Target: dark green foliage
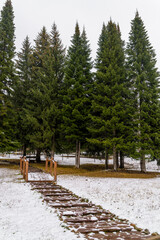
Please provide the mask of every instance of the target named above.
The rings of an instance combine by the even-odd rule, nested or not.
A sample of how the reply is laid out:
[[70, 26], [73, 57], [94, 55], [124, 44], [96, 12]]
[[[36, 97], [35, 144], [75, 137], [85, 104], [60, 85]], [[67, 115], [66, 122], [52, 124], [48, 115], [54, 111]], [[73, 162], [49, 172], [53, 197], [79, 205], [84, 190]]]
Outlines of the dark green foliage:
[[[88, 141], [94, 144], [102, 146], [108, 151], [113, 151], [114, 159], [117, 150], [123, 149], [124, 145], [124, 135], [126, 128], [124, 120], [125, 118], [125, 109], [126, 95], [125, 93], [126, 89], [125, 84], [124, 49], [124, 44], [121, 38], [119, 27], [114, 23], [110, 20], [107, 26], [103, 25], [102, 31], [98, 43], [99, 47], [97, 52], [96, 67], [97, 70], [95, 79], [94, 92], [94, 99], [92, 102], [92, 114], [90, 115], [92, 123], [89, 129], [92, 134], [92, 138], [88, 139]], [[115, 170], [119, 167], [115, 165]]]
[[49, 97], [45, 93], [46, 76], [44, 72], [44, 68], [45, 60], [49, 54], [49, 36], [47, 32], [45, 26], [38, 35], [35, 41], [35, 45], [31, 59], [32, 69], [32, 74], [31, 87], [29, 95], [26, 102], [26, 109], [25, 107], [26, 115], [26, 119], [29, 124], [31, 129], [32, 129], [31, 133], [29, 135], [29, 140], [32, 145], [34, 149], [38, 149], [42, 150], [44, 148], [43, 131], [43, 122], [42, 118], [43, 110], [46, 104], [45, 98]]
[[88, 115], [90, 108], [90, 101], [92, 82], [92, 73], [91, 75], [92, 64], [90, 55], [91, 51], [89, 45], [86, 34], [84, 29], [81, 35], [78, 24], [77, 22], [75, 29], [75, 32], [73, 36], [71, 41], [71, 45], [68, 51], [66, 64], [65, 75], [65, 90], [63, 111], [64, 113], [64, 126], [63, 126], [66, 138], [68, 139], [68, 145], [71, 144], [70, 146], [74, 149], [74, 145], [76, 141], [81, 142], [82, 147], [85, 142], [86, 142], [86, 138], [88, 133], [87, 128], [88, 119]]
[[15, 139], [14, 124], [15, 123], [14, 114], [12, 103], [12, 99], [14, 84], [16, 79], [15, 76], [14, 61], [13, 59], [15, 55], [15, 42], [14, 44], [15, 37], [14, 33], [15, 29], [14, 24], [14, 16], [12, 4], [10, 0], [7, 0], [1, 12], [0, 21], [0, 111], [0, 151], [8, 151], [14, 148], [17, 144]]
[[62, 87], [64, 62], [65, 54], [65, 50], [60, 40], [56, 25], [54, 23], [50, 36], [47, 32], [44, 26], [42, 30], [37, 37], [35, 41], [36, 45], [33, 51], [32, 62], [32, 88], [31, 92], [30, 97], [27, 101], [26, 117], [31, 126], [32, 132], [30, 135], [30, 141], [35, 149], [52, 151], [52, 155], [54, 155], [54, 151], [58, 148], [57, 143], [57, 139], [59, 136], [59, 126], [62, 118], [61, 115], [61, 110], [62, 106], [61, 99], [61, 91]]
[[15, 42], [15, 36], [14, 31], [15, 33], [14, 18], [14, 14], [12, 5], [11, 0], [7, 0], [1, 12], [0, 25], [0, 49], [1, 77], [1, 81], [3, 82], [3, 86], [4, 88], [7, 92], [9, 94], [11, 90], [10, 91], [10, 87], [12, 87], [12, 83], [14, 75], [14, 64], [13, 59], [15, 55], [15, 45], [14, 40]]
[[16, 67], [17, 67], [18, 80], [15, 87], [14, 96], [14, 105], [16, 110], [17, 124], [17, 136], [24, 149], [24, 155], [26, 155], [26, 148], [29, 144], [30, 141], [29, 136], [32, 130], [27, 120], [26, 119], [26, 115], [27, 99], [30, 98], [31, 92], [32, 82], [31, 75], [32, 71], [31, 58], [32, 51], [31, 44], [30, 44], [28, 36], [27, 36], [23, 42], [21, 52], [18, 53], [18, 58]]
[[130, 86], [131, 93], [132, 99], [132, 105], [134, 109], [133, 116], [134, 128], [135, 140], [136, 144], [137, 154], [141, 159], [141, 170], [145, 172], [145, 154], [154, 154], [154, 147], [155, 141], [159, 135], [157, 131], [157, 122], [159, 117], [158, 110], [158, 77], [159, 77], [157, 69], [155, 66], [156, 64], [155, 54], [153, 49], [149, 41], [148, 35], [146, 31], [142, 20], [137, 11], [135, 17], [131, 23], [131, 30], [129, 34], [129, 42], [127, 46], [127, 65], [128, 79]]

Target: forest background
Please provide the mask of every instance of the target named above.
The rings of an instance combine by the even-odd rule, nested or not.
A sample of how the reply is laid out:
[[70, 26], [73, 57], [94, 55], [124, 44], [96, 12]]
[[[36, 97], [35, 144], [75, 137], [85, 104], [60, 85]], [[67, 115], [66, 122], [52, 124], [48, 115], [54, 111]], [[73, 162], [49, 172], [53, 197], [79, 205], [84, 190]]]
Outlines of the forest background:
[[131, 22], [131, 26], [128, 43], [125, 44], [121, 37], [120, 26], [110, 19], [107, 23], [102, 23], [102, 27], [98, 42], [96, 57], [94, 63], [91, 57], [91, 50], [85, 27], [81, 31], [77, 21], [68, 50], [63, 46], [57, 26], [54, 22], [49, 33], [44, 26], [37, 35], [33, 46], [28, 36], [24, 39], [21, 50], [16, 55], [15, 37], [14, 11], [11, 0], [7, 0], [1, 10], [0, 23], [0, 145], [0, 152], [9, 151], [23, 147], [23, 154], [26, 155], [26, 149], [37, 151], [37, 160], [40, 160], [40, 152], [44, 151], [54, 157], [54, 153], [76, 152], [76, 167], [80, 166], [80, 153], [81, 149], [89, 154], [104, 155], [106, 160], [106, 168], [108, 168], [108, 156], [113, 154], [114, 170], [118, 170], [118, 154], [120, 158], [120, 165], [124, 168], [124, 156], [131, 156], [141, 159], [141, 171], [146, 172], [145, 165], [146, 158], [155, 159], [159, 162], [160, 138], [159, 79], [159, 74], [156, 64], [156, 56], [150, 41], [142, 19], [137, 10], [134, 18]]

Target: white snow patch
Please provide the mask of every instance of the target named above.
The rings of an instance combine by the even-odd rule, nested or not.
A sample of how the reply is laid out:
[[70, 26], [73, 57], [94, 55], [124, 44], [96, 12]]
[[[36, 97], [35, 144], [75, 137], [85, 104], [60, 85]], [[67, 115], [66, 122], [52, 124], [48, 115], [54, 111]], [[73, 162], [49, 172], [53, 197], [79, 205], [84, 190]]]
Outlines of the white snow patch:
[[151, 233], [156, 232], [160, 233], [160, 178], [148, 179], [128, 179], [106, 178], [90, 178], [86, 177], [74, 176], [63, 175], [58, 177], [58, 184], [59, 184], [75, 193], [75, 194], [88, 199], [95, 204], [99, 205], [117, 215], [121, 218], [126, 219], [135, 224], [139, 227], [144, 229], [148, 229]]
[[83, 237], [78, 238], [78, 236], [73, 233], [65, 228], [65, 224], [58, 219], [57, 215], [54, 210], [42, 202], [41, 195], [35, 191], [32, 191], [29, 184], [24, 182], [23, 179], [18, 179], [22, 177], [17, 170], [13, 170], [2, 168], [0, 168], [0, 240], [49, 240], [54, 239], [58, 240], [79, 239], [83, 239]]

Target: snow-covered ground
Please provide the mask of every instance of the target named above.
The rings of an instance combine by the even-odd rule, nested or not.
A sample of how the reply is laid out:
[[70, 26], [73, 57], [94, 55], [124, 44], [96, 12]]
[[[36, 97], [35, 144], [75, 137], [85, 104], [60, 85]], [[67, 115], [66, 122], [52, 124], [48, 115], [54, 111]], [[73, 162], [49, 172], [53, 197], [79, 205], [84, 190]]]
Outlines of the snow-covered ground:
[[54, 210], [42, 202], [41, 195], [36, 192], [31, 190], [30, 185], [22, 180], [18, 170], [13, 170], [2, 168], [0, 168], [0, 240], [57, 240], [66, 240], [83, 239], [82, 237], [78, 238], [78, 236], [73, 233], [65, 228], [65, 224], [58, 219], [57, 215]]
[[63, 175], [58, 177], [58, 184], [59, 184], [68, 189], [69, 189], [76, 194], [91, 201], [95, 204], [99, 205], [117, 215], [121, 218], [126, 219], [135, 224], [139, 227], [144, 229], [148, 229], [151, 233], [156, 232], [160, 233], [160, 178], [148, 179], [129, 179], [107, 178], [90, 178], [86, 177], [74, 176]]
[[[63, 175], [58, 177], [58, 184], [69, 189], [76, 194], [91, 201], [95, 204], [99, 205], [117, 215], [121, 218], [127, 219], [141, 228], [148, 229], [151, 233], [156, 232], [160, 233], [160, 178], [148, 179], [132, 179], [102, 178], [94, 178], [75, 176]], [[19, 171], [0, 168], [0, 240], [24, 240], [31, 239], [29, 240], [69, 239], [77, 239], [76, 235], [61, 226], [64, 224], [59, 221], [54, 210], [42, 202], [41, 195], [31, 190], [29, 184], [23, 182], [20, 178]], [[29, 179], [51, 179], [51, 176], [41, 173], [29, 173]], [[74, 158], [63, 158], [60, 156], [56, 156], [59, 164], [74, 164]], [[133, 159], [126, 158], [126, 162], [127, 166], [131, 165], [135, 169], [139, 169], [139, 162]], [[159, 171], [155, 160], [154, 162], [147, 162], [147, 171]], [[104, 163], [104, 161], [85, 158], [81, 158], [83, 163], [90, 163], [91, 161], [94, 163]]]

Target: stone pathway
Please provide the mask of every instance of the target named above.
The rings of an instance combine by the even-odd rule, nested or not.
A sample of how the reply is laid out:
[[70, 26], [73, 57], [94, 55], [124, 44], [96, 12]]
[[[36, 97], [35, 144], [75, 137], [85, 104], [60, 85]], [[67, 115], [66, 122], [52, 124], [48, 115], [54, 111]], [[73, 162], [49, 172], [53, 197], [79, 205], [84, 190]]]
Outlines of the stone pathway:
[[101, 239], [116, 240], [129, 240], [133, 239], [135, 240], [150, 239], [151, 235], [146, 231], [139, 229], [135, 228], [135, 226], [131, 224], [126, 220], [120, 219], [109, 211], [103, 209], [99, 206], [97, 206], [89, 202], [88, 201], [77, 196], [68, 190], [58, 185], [57, 185], [50, 181], [35, 181], [31, 182], [32, 190], [40, 192], [42, 194], [43, 200], [47, 202], [49, 206], [55, 208], [61, 220], [65, 222], [69, 229], [73, 231], [78, 234], [79, 233], [83, 234], [86, 239], [91, 240]]

